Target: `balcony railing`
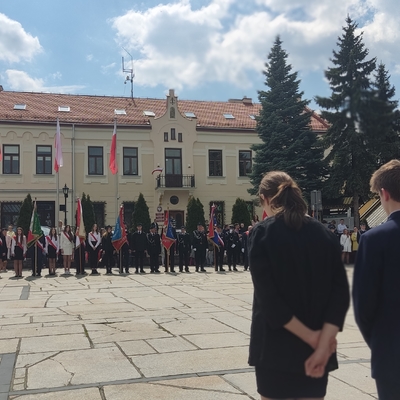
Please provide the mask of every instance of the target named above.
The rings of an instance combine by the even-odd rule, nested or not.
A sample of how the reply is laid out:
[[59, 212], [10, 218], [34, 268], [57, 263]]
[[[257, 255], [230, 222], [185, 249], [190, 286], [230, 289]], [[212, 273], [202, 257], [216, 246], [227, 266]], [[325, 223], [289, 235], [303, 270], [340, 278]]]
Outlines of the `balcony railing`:
[[195, 175], [159, 175], [156, 179], [156, 188], [191, 188], [195, 187]]

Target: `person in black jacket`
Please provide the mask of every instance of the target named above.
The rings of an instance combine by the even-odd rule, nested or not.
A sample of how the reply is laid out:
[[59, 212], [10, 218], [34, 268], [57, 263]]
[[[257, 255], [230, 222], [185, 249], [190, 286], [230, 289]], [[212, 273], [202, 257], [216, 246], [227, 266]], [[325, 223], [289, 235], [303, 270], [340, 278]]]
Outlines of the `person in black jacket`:
[[237, 248], [239, 245], [239, 234], [234, 230], [234, 226], [230, 224], [229, 229], [229, 230], [225, 235], [225, 240], [227, 256], [227, 260], [229, 271], [232, 271], [232, 266], [233, 264], [233, 269], [234, 271], [238, 271], [236, 267], [237, 259]]
[[[106, 228], [106, 232], [103, 235], [101, 244], [103, 252], [102, 261], [106, 268], [106, 274], [112, 274], [112, 267], [113, 267], [115, 263], [114, 258], [114, 250], [115, 250], [112, 244], [112, 228], [109, 224]], [[93, 270], [91, 274], [98, 274], [97, 270]]]
[[200, 221], [197, 225], [197, 230], [193, 231], [192, 243], [195, 254], [196, 272], [204, 272], [206, 271], [204, 267], [205, 263], [206, 254], [206, 250], [208, 246], [207, 238], [204, 229], [204, 227]]
[[147, 251], [149, 255], [150, 259], [150, 273], [160, 273], [159, 268], [159, 256], [161, 252], [161, 241], [160, 236], [157, 232], [155, 223], [150, 226], [150, 231], [147, 235], [148, 244]]
[[180, 272], [183, 272], [183, 263], [185, 266], [185, 271], [189, 273], [189, 257], [191, 249], [190, 235], [186, 232], [186, 230], [184, 226], [181, 227], [181, 231], [177, 236], [177, 241], [179, 256], [179, 268]]
[[254, 289], [254, 293], [250, 345], [249, 364], [255, 366], [258, 391], [263, 398], [276, 399], [310, 398], [321, 399], [325, 396], [328, 376], [328, 372], [338, 368], [335, 350], [336, 344], [335, 338], [338, 332], [343, 326], [346, 313], [349, 306], [349, 288], [345, 269], [341, 260], [341, 249], [336, 237], [318, 221], [306, 215], [307, 206], [296, 183], [285, 172], [271, 171], [264, 176], [260, 184], [259, 193], [261, 204], [269, 217], [254, 226], [249, 236], [249, 263]]
[[141, 273], [145, 273], [143, 268], [145, 251], [147, 250], [148, 245], [147, 236], [142, 230], [142, 224], [138, 222], [137, 226], [137, 230], [132, 234], [132, 249], [135, 255], [135, 262], [136, 274]]
[[216, 265], [215, 266], [217, 271], [225, 272], [225, 269], [223, 268], [224, 258], [225, 248], [224, 235], [222, 231], [221, 225], [217, 225], [216, 230], [217, 233], [219, 237], [219, 244], [214, 246], [214, 250], [216, 254], [215, 257], [215, 261]]

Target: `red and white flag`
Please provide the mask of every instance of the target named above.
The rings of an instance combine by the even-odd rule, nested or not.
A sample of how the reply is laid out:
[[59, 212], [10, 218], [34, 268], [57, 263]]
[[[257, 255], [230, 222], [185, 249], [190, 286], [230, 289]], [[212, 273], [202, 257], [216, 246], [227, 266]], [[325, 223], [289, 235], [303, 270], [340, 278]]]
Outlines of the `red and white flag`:
[[118, 171], [116, 156], [116, 120], [114, 123], [114, 128], [113, 132], [111, 145], [110, 156], [109, 167], [112, 173], [112, 174], [116, 174]]
[[59, 120], [57, 117], [57, 124], [55, 140], [55, 149], [54, 168], [55, 172], [58, 172], [60, 167], [64, 166], [63, 165], [62, 145], [61, 144], [61, 136]]

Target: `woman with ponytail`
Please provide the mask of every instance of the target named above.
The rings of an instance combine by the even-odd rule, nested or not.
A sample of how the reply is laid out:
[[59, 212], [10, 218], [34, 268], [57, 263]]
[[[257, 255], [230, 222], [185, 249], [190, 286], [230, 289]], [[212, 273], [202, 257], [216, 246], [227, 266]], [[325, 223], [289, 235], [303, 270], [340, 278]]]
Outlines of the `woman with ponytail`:
[[326, 392], [328, 372], [338, 368], [336, 353], [336, 335], [343, 327], [345, 317], [349, 304], [349, 290], [345, 268], [341, 260], [341, 248], [334, 234], [319, 222], [307, 216], [307, 207], [299, 187], [288, 174], [278, 171], [273, 171], [266, 174], [260, 183], [259, 192], [260, 201], [268, 217], [254, 226], [248, 238], [250, 269], [254, 287], [254, 295], [249, 364], [255, 366], [258, 390], [262, 400], [279, 399], [293, 399], [302, 400], [317, 399], [322, 400]]

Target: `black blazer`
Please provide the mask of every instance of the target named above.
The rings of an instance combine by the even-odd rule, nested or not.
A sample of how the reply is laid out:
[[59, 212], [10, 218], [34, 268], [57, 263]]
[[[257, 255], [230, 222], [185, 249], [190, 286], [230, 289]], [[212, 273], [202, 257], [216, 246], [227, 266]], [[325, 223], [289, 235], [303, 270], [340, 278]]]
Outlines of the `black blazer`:
[[[307, 326], [314, 330], [320, 330], [325, 322], [333, 324], [342, 329], [349, 304], [349, 288], [345, 269], [341, 260], [341, 248], [334, 234], [316, 220], [309, 217], [298, 232], [289, 228], [281, 218], [270, 217], [254, 226], [248, 237], [250, 269], [254, 286], [254, 295], [250, 347], [249, 364], [290, 372], [304, 372], [304, 362], [313, 353], [313, 349], [299, 338], [284, 328], [294, 315]], [[337, 368], [336, 354], [333, 354], [326, 369], [329, 371]]]
[[371, 365], [373, 378], [399, 379], [400, 371], [400, 211], [396, 211], [389, 216], [387, 222], [364, 233], [361, 237], [354, 270], [353, 295], [355, 318], [365, 340], [372, 352]]

